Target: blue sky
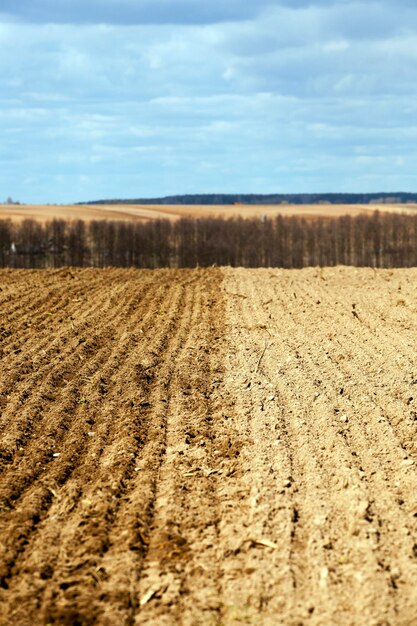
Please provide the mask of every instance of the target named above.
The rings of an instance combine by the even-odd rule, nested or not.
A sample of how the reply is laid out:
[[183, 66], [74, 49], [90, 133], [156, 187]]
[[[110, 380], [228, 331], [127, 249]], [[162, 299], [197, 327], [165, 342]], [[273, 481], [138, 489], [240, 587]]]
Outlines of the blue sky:
[[0, 3], [0, 201], [10, 196], [25, 202], [68, 202], [94, 199], [149, 197], [180, 193], [257, 193], [417, 191], [417, 7], [411, 0], [351, 1], [185, 0], [4, 0]]

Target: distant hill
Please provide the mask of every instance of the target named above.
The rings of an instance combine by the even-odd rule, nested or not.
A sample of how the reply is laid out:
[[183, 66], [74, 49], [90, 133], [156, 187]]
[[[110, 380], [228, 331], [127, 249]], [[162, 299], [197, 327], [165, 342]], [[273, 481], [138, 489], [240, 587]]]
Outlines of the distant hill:
[[352, 193], [295, 194], [199, 194], [177, 195], [155, 198], [115, 199], [107, 199], [78, 203], [85, 205], [118, 205], [123, 204], [136, 205], [232, 205], [237, 203], [246, 204], [297, 204], [302, 205], [327, 203], [332, 204], [363, 204], [384, 203], [391, 204], [412, 202], [417, 203], [417, 193], [397, 192], [393, 193], [368, 193], [364, 194]]

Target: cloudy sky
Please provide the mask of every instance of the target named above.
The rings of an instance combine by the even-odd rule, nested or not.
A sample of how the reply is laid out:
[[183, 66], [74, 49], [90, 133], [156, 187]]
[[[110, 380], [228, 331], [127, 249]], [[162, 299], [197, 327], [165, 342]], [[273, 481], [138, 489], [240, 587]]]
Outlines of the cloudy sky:
[[93, 199], [148, 197], [180, 193], [239, 192], [243, 193], [377, 191], [417, 191], [417, 5], [411, 0], [214, 0], [0, 0], [0, 201], [10, 196], [24, 202], [67, 202]]

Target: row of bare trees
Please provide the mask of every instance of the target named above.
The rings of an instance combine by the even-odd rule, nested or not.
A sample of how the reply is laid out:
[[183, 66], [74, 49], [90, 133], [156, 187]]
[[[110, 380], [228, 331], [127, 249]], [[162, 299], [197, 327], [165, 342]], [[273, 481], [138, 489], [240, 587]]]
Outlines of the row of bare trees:
[[301, 268], [307, 266], [321, 266], [346, 265], [380, 267], [404, 267], [417, 266], [417, 215], [388, 213], [376, 213], [353, 217], [345, 216], [333, 219], [322, 218], [313, 220], [280, 216], [270, 219], [211, 218], [197, 219], [185, 218], [174, 222], [159, 220], [146, 222], [98, 221], [93, 222], [53, 220], [44, 225], [28, 218], [19, 224], [0, 219], [0, 267], [41, 268], [66, 266], [95, 267], [111, 266], [152, 268], [165, 267], [189, 267], [217, 265], [252, 267], [266, 267]]

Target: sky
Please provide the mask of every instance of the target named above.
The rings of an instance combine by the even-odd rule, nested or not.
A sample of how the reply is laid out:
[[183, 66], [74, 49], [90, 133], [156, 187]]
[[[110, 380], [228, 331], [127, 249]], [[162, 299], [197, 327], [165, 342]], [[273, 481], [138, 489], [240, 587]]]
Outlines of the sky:
[[100, 199], [153, 197], [189, 193], [269, 193], [417, 191], [417, 5], [410, 0], [275, 0], [0, 0], [0, 202], [10, 196], [24, 203], [68, 203]]

